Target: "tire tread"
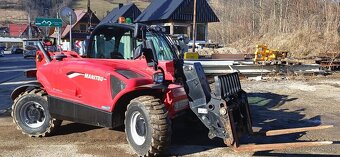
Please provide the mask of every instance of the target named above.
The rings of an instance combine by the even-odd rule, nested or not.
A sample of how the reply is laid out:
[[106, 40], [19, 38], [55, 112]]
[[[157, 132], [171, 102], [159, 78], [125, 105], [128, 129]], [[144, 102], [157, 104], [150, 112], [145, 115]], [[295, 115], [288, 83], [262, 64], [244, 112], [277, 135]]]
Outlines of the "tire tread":
[[[168, 117], [168, 111], [167, 111], [165, 106], [159, 99], [152, 96], [140, 96], [130, 101], [133, 102], [138, 102], [144, 104], [146, 109], [150, 116], [150, 124], [153, 130], [151, 142], [151, 145], [147, 153], [142, 155], [138, 154], [145, 157], [158, 156], [162, 153], [171, 142], [171, 132], [172, 134], [170, 120]], [[126, 126], [126, 121], [124, 121], [124, 122]], [[132, 104], [130, 103], [128, 107], [127, 108]], [[127, 113], [126, 111], [125, 115], [125, 117]]]
[[43, 89], [35, 88], [37, 89], [28, 90], [22, 93], [15, 99], [13, 104], [12, 106], [12, 110], [11, 115], [13, 119], [13, 123], [16, 124], [16, 128], [22, 132], [22, 134], [27, 135], [30, 137], [43, 137], [51, 135], [55, 130], [57, 128], [61, 125], [62, 122], [63, 121], [52, 118], [51, 119], [49, 122], [49, 126], [46, 130], [45, 132], [37, 134], [29, 134], [24, 131], [18, 124], [18, 120], [14, 117], [16, 117], [15, 108], [19, 100], [20, 100], [24, 97], [30, 95], [35, 95], [41, 97], [45, 100], [47, 101], [47, 94]]

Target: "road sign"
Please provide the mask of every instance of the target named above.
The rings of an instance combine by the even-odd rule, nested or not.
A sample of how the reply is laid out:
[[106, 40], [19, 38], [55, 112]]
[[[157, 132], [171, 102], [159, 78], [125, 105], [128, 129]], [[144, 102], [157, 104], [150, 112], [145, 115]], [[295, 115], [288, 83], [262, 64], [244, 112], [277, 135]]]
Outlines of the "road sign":
[[36, 26], [47, 27], [62, 27], [62, 21], [61, 19], [53, 18], [36, 18], [35, 20], [35, 24]]

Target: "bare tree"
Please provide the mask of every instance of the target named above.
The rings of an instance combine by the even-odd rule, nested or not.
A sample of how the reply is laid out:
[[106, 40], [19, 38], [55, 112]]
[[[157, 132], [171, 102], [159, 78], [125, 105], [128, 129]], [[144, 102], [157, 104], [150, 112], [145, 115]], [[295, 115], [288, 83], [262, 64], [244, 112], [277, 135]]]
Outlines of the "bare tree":
[[[209, 2], [218, 16], [221, 22], [212, 24], [209, 27], [212, 39], [226, 45], [233, 43], [240, 40], [244, 43], [253, 41], [259, 39], [264, 36], [277, 36], [288, 35], [305, 38], [307, 45], [309, 40], [318, 40], [307, 38], [311, 35], [319, 34], [319, 36], [313, 38], [320, 38], [319, 42], [327, 46], [327, 42], [321, 38], [327, 39], [334, 38], [339, 28], [340, 18], [340, 9], [339, 2], [331, 0], [210, 0]], [[330, 44], [328, 48], [332, 51], [336, 51], [336, 44]], [[325, 52], [327, 48], [320, 46], [318, 52]], [[295, 43], [291, 43], [297, 47], [302, 46]], [[313, 45], [311, 46], [305, 45], [305, 47], [313, 47]]]

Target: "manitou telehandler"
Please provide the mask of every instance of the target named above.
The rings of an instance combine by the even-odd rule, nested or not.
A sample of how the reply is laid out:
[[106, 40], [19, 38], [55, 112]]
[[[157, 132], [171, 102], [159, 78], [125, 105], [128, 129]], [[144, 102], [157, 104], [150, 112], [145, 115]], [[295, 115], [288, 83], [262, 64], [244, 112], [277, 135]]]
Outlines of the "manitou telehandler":
[[[171, 120], [181, 113], [191, 109], [209, 130], [209, 138], [219, 137], [223, 139], [226, 145], [231, 146], [238, 151], [255, 151], [279, 149], [290, 147], [324, 145], [332, 142], [313, 142], [258, 145], [239, 145], [239, 136], [253, 134], [252, 127], [252, 121], [246, 93], [242, 90], [239, 78], [237, 73], [215, 76], [215, 91], [211, 90], [200, 63], [184, 64], [182, 60], [178, 58], [176, 47], [171, 39], [163, 34], [160, 27], [155, 27], [138, 24], [105, 24], [99, 26], [92, 32], [87, 49], [87, 57], [80, 57], [77, 53], [70, 51], [65, 51], [53, 53], [46, 51], [41, 43], [37, 44], [40, 49], [36, 56], [36, 70], [26, 71], [27, 77], [36, 77], [36, 82], [21, 86], [15, 89], [11, 96], [14, 102], [12, 109], [12, 117], [19, 130], [32, 137], [42, 137], [50, 135], [60, 126], [63, 120], [110, 128], [125, 125], [125, 129], [127, 140], [136, 154], [140, 156], [156, 156], [161, 154], [170, 143], [171, 135]], [[331, 126], [267, 131], [266, 135], [277, 135], [326, 128]]]

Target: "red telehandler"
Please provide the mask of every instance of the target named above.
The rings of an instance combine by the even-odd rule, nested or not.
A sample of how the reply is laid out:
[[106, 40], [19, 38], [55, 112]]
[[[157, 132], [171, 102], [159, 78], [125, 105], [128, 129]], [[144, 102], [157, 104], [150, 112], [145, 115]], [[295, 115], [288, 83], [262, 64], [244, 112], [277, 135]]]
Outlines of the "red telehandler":
[[[200, 63], [186, 64], [178, 57], [176, 46], [172, 40], [161, 32], [161, 28], [138, 24], [105, 24], [99, 26], [92, 32], [87, 49], [87, 57], [82, 57], [71, 51], [65, 51], [53, 53], [46, 51], [40, 42], [36, 57], [36, 70], [26, 71], [27, 77], [36, 77], [37, 81], [17, 88], [13, 91], [11, 97], [14, 102], [12, 109], [12, 117], [19, 130], [32, 137], [42, 137], [51, 135], [61, 124], [63, 120], [103, 127], [113, 128], [124, 125], [128, 143], [138, 156], [156, 156], [161, 154], [171, 142], [171, 120], [181, 113], [189, 111], [194, 113], [209, 130], [209, 138], [219, 137], [223, 139], [226, 145], [231, 146], [238, 151], [257, 151], [279, 149], [290, 147], [313, 146], [329, 144], [332, 142], [315, 142], [272, 144], [264, 145], [239, 145], [239, 138], [243, 135], [254, 134], [252, 128], [252, 121], [246, 92], [242, 91], [238, 73], [227, 74], [215, 77], [215, 90], [211, 91], [203, 69]], [[300, 132], [331, 127], [332, 126], [320, 126], [316, 127], [268, 131], [264, 134], [269, 136]]]

